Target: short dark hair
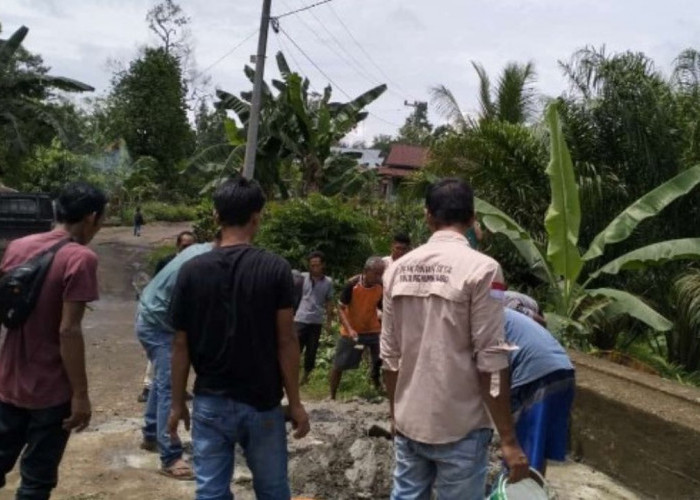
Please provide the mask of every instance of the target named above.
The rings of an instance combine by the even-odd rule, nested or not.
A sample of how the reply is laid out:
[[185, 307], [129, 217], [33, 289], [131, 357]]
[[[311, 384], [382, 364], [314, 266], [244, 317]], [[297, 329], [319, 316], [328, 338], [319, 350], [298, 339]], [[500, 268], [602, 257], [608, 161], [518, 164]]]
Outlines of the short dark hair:
[[217, 188], [213, 196], [214, 206], [218, 214], [220, 222], [226, 226], [243, 226], [249, 222], [254, 213], [261, 212], [265, 204], [265, 196], [258, 182], [241, 177], [237, 177], [226, 181]]
[[410, 238], [407, 234], [403, 233], [396, 233], [393, 237], [393, 242], [405, 244], [410, 246], [411, 242]]
[[471, 186], [465, 181], [455, 178], [446, 178], [432, 184], [429, 188], [426, 197], [425, 204], [428, 211], [432, 216], [437, 224], [442, 225], [449, 225], [457, 223], [468, 224], [474, 216], [474, 195]]
[[325, 257], [324, 252], [316, 250], [318, 251], [313, 251], [308, 254], [307, 260], [309, 261], [314, 258], [318, 258], [322, 261], [321, 262], [325, 263]]
[[65, 186], [60, 193], [55, 203], [57, 221], [61, 223], [74, 224], [80, 222], [86, 217], [94, 213], [99, 219], [104, 213], [105, 207], [107, 203], [107, 199], [104, 193], [92, 185], [85, 182], [74, 182]]
[[187, 231], [183, 231], [177, 235], [176, 244], [178, 247], [181, 243], [183, 237], [188, 236], [192, 237], [196, 242], [196, 237], [194, 233], [192, 231], [186, 230]]

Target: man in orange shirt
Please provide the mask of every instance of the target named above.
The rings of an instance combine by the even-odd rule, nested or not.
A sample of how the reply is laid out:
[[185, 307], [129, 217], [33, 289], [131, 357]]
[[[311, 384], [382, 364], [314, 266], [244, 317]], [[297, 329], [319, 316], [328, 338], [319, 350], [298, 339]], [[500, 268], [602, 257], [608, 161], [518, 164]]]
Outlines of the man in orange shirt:
[[382, 328], [377, 310], [382, 308], [382, 297], [383, 293], [382, 278], [385, 266], [381, 257], [370, 257], [365, 264], [364, 270], [359, 279], [351, 280], [342, 291], [340, 298], [339, 315], [341, 323], [341, 336], [338, 341], [334, 364], [331, 373], [330, 381], [331, 399], [335, 399], [342, 376], [342, 371], [358, 368], [365, 349], [369, 348], [372, 361], [372, 380], [376, 388], [380, 388], [381, 361], [379, 355], [379, 335]]

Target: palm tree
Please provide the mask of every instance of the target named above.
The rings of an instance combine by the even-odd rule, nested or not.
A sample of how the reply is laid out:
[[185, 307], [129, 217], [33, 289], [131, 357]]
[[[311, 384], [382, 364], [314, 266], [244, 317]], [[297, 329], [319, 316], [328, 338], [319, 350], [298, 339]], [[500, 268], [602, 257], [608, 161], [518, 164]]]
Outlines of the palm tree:
[[[507, 64], [498, 80], [494, 94], [492, 90], [491, 80], [482, 65], [473, 61], [472, 65], [476, 72], [479, 79], [479, 98], [480, 106], [479, 121], [501, 121], [516, 124], [523, 124], [531, 117], [534, 111], [536, 94], [533, 87], [536, 76], [533, 63], [520, 64], [513, 62]], [[461, 109], [453, 93], [444, 85], [438, 85], [431, 88], [431, 99], [438, 112], [451, 121], [456, 128], [463, 130], [473, 124], [471, 120]]]

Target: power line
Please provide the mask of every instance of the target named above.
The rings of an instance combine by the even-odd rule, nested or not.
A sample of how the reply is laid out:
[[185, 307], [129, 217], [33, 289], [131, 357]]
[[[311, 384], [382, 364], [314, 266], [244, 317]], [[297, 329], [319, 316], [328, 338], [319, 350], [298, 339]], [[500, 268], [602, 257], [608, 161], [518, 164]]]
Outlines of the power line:
[[284, 43], [280, 35], [275, 30], [276, 39], [278, 42], [278, 44], [283, 53], [288, 53], [296, 67], [303, 77], [309, 80], [309, 84], [311, 89], [315, 91], [315, 90], [311, 84], [311, 82], [307, 75], [305, 75], [301, 68], [301, 65], [294, 55], [293, 51], [287, 49], [287, 47]]
[[389, 125], [394, 126], [399, 128], [403, 126], [401, 125], [387, 120], [373, 113], [368, 111], [369, 115]]
[[[327, 26], [325, 22], [321, 19], [311, 10], [307, 13], [314, 17], [316, 21], [330, 37], [333, 42], [350, 58], [348, 59], [334, 50], [331, 45], [326, 44], [313, 29], [306, 24], [301, 17], [297, 18], [310, 30], [318, 40], [330, 50], [331, 50], [345, 62], [356, 71], [357, 74], [373, 85], [377, 85], [377, 82], [385, 78], [378, 78], [367, 69], [360, 60], [356, 58], [352, 51], [348, 50], [344, 45]], [[399, 93], [392, 88], [392, 86], [388, 86], [387, 91], [403, 100], [407, 100], [407, 95]], [[300, 0], [302, 5], [306, 5], [304, 1]], [[398, 86], [392, 82], [392, 85]]]
[[[289, 39], [289, 40], [296, 48], [314, 67], [318, 72], [322, 75], [336, 88], [349, 99], [353, 99], [350, 95], [331, 78], [326, 72], [322, 70], [288, 33], [283, 28], [279, 27], [279, 31]], [[369, 111], [367, 111], [369, 115], [387, 124], [398, 127], [401, 127], [401, 125], [391, 122]]]
[[198, 78], [218, 64], [234, 52], [249, 40], [258, 34], [259, 30], [256, 30], [250, 34], [221, 57], [211, 64], [204, 69], [197, 73], [193, 80]]
[[403, 93], [408, 94], [405, 90], [388, 76], [381, 67], [365, 49], [355, 37], [339, 15], [336, 12], [332, 5], [328, 5], [328, 7], [332, 13], [358, 48], [359, 48], [369, 61], [371, 63], [375, 66], [380, 73], [388, 82], [393, 84], [396, 88], [402, 91]]
[[307, 6], [306, 7], [287, 12], [275, 17], [278, 19], [285, 17], [302, 12], [327, 3], [331, 2], [333, 0], [323, 0]]
[[[301, 17], [299, 19], [307, 28], [309, 31], [313, 32], [316, 38], [330, 50], [333, 50], [333, 52], [356, 71], [361, 76], [373, 85], [376, 85], [378, 79], [363, 67], [361, 62], [358, 61], [351, 52], [347, 50], [332, 32], [328, 28], [324, 22], [320, 20], [318, 16], [312, 11], [308, 12], [324, 30], [329, 35], [331, 39], [349, 58], [347, 58], [333, 49], [331, 44], [325, 44], [316, 31], [312, 29], [305, 23]], [[302, 5], [306, 5], [302, 0]]]
[[318, 72], [322, 75], [336, 88], [349, 99], [353, 99], [343, 88], [332, 80], [310, 57], [297, 43], [293, 38], [292, 39], [283, 28], [279, 27], [279, 31], [286, 36], [289, 40], [297, 49], [314, 67]]

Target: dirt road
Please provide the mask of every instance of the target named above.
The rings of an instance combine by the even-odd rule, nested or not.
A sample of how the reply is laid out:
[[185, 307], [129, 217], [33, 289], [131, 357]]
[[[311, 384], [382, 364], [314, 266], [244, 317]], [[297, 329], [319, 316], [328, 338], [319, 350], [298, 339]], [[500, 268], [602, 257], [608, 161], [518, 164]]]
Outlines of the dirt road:
[[[155, 244], [172, 241], [177, 233], [188, 226], [181, 224], [145, 226], [142, 238], [132, 237], [130, 228], [105, 228], [91, 245], [100, 255], [100, 279], [102, 298], [87, 315], [85, 325], [90, 386], [94, 415], [91, 427], [83, 433], [71, 437], [60, 471], [60, 482], [53, 498], [69, 500], [136, 499], [192, 499], [194, 484], [170, 480], [157, 474], [158, 455], [139, 450], [142, 405], [136, 402], [145, 366], [144, 354], [134, 335], [133, 322], [135, 303], [131, 281], [133, 274], [142, 267], [149, 249]], [[372, 424], [386, 425], [386, 406], [357, 400], [345, 403], [315, 402], [308, 405], [312, 421], [312, 433], [303, 440], [290, 442], [290, 477], [294, 494], [308, 496], [321, 500], [379, 499], [387, 498], [391, 480], [392, 458], [391, 443], [383, 439], [367, 437], [366, 432]], [[600, 498], [625, 500], [639, 498], [603, 475], [580, 464], [569, 463], [550, 468], [549, 478], [560, 499], [585, 499]], [[252, 499], [250, 474], [242, 457], [237, 462], [234, 490], [239, 500]], [[18, 483], [17, 471], [8, 476], [8, 487], [0, 492], [0, 500], [10, 500]]]

